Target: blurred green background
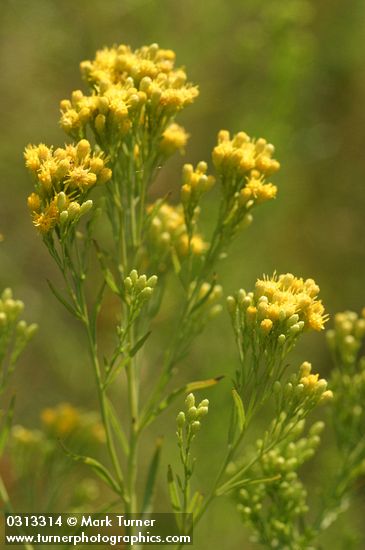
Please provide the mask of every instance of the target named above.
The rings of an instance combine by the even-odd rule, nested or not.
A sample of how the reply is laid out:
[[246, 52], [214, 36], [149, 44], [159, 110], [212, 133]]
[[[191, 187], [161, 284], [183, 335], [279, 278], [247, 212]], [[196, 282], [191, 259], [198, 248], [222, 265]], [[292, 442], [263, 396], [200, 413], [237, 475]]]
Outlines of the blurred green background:
[[[65, 400], [91, 410], [97, 406], [94, 385], [82, 333], [51, 295], [45, 279], [58, 279], [54, 267], [31, 223], [25, 202], [32, 185], [23, 165], [22, 151], [29, 142], [61, 145], [66, 139], [58, 124], [58, 102], [82, 85], [78, 68], [80, 60], [93, 58], [96, 48], [124, 42], [134, 47], [153, 42], [176, 51], [178, 64], [186, 66], [190, 79], [200, 85], [201, 96], [179, 119], [191, 134], [186, 157], [172, 159], [160, 175], [158, 189], [177, 191], [182, 163], [208, 159], [219, 129], [244, 130], [251, 136], [264, 137], [274, 143], [282, 168], [273, 181], [279, 185], [278, 199], [256, 210], [253, 224], [232, 246], [230, 258], [220, 267], [220, 280], [227, 294], [239, 287], [250, 288], [261, 273], [288, 272], [317, 280], [329, 314], [348, 308], [359, 310], [365, 303], [365, 237], [364, 210], [365, 156], [364, 152], [365, 116], [365, 3], [361, 0], [228, 0], [88, 0], [1, 0], [0, 35], [1, 112], [0, 155], [0, 234], [1, 287], [12, 286], [17, 297], [26, 301], [26, 318], [39, 323], [40, 330], [21, 363], [12, 385], [17, 394], [16, 422], [31, 427], [39, 425], [39, 410]], [[198, 482], [208, 488], [226, 441], [224, 433], [229, 405], [229, 377], [235, 367], [236, 355], [227, 315], [223, 314], [201, 337], [182, 367], [180, 378], [185, 381], [226, 372], [227, 380], [210, 392], [211, 412], [199, 445], [205, 466], [197, 471]], [[203, 522], [195, 546], [202, 550], [224, 544], [228, 549], [252, 548], [229, 500], [216, 502]], [[294, 363], [308, 358], [324, 376], [331, 369], [323, 335], [306, 336], [292, 358]], [[341, 549], [344, 541], [338, 542], [336, 533], [348, 534], [346, 548], [365, 548], [364, 538], [352, 543], [355, 532], [361, 537], [363, 504], [360, 495], [356, 513], [347, 514], [325, 544]], [[170, 415], [166, 414], [155, 433], [165, 433], [168, 460], [173, 460], [176, 454], [173, 423], [178, 404]], [[319, 493], [323, 468], [331, 471], [331, 453], [326, 451], [324, 459], [308, 468], [316, 469], [313, 491]], [[164, 486], [162, 477], [158, 508], [164, 510]], [[173, 309], [168, 302], [161, 323], [171, 318]], [[115, 319], [104, 317], [106, 332]], [[156, 345], [163, 346], [163, 341], [156, 338]]]

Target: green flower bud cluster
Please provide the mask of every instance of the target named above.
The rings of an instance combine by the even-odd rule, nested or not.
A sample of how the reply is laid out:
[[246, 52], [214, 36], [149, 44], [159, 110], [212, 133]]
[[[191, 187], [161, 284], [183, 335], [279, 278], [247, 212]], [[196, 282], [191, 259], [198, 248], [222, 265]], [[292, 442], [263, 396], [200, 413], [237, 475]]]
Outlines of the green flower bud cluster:
[[347, 311], [336, 314], [334, 328], [327, 331], [326, 335], [328, 346], [335, 356], [337, 362], [347, 367], [355, 364], [365, 336], [365, 307], [360, 316], [356, 313], [352, 311]]
[[[342, 373], [339, 369], [335, 369], [332, 375], [331, 380], [334, 390], [334, 409], [333, 413], [336, 417], [336, 421], [334, 425], [337, 436], [338, 442], [341, 447], [348, 447], [352, 450], [356, 442], [363, 440], [365, 429], [365, 360], [359, 360], [357, 367], [357, 371], [353, 374]], [[365, 452], [361, 454], [365, 457]]]
[[65, 193], [62, 191], [56, 196], [56, 203], [58, 208], [59, 214], [59, 218], [61, 231], [65, 231], [68, 226], [77, 224], [82, 216], [86, 214], [92, 209], [93, 205], [93, 201], [89, 199], [80, 204], [79, 202], [75, 201], [69, 201]]
[[326, 526], [334, 521], [343, 508], [344, 503], [348, 503], [356, 480], [363, 476], [365, 471], [365, 449], [364, 445], [365, 425], [365, 356], [362, 349], [365, 339], [365, 308], [360, 315], [351, 311], [336, 313], [334, 320], [334, 328], [326, 331], [327, 342], [331, 352], [334, 364], [330, 380], [334, 393], [332, 412], [332, 424], [335, 434], [336, 442], [341, 458], [338, 468], [338, 473], [333, 483], [336, 488], [336, 501], [331, 503], [329, 510], [323, 515], [322, 524]]
[[297, 373], [292, 374], [286, 382], [276, 381], [273, 388], [277, 406], [278, 417], [284, 417], [292, 422], [305, 417], [320, 403], [324, 403], [333, 399], [333, 392], [327, 389], [328, 385], [327, 381], [323, 378], [320, 379], [318, 374], [311, 373], [312, 367], [309, 362], [303, 362], [300, 367]]
[[180, 411], [177, 416], [177, 435], [180, 442], [183, 443], [183, 429], [185, 428], [187, 440], [190, 440], [198, 433], [201, 427], [201, 419], [208, 414], [209, 400], [207, 399], [202, 400], [198, 405], [196, 405], [194, 393], [190, 393], [185, 399], [186, 411]]
[[24, 320], [19, 319], [25, 305], [22, 301], [14, 299], [11, 289], [7, 288], [2, 293], [0, 299], [0, 362], [3, 366], [2, 378], [0, 388], [3, 389], [9, 376], [14, 368], [16, 362], [28, 342], [37, 330], [37, 324], [32, 324], [28, 325]]
[[[327, 341], [334, 358], [335, 366], [331, 376], [331, 384], [334, 390], [334, 403], [333, 414], [335, 419], [334, 426], [338, 446], [352, 457], [356, 458], [352, 465], [355, 471], [365, 458], [365, 452], [359, 444], [363, 439], [365, 431], [365, 356], [361, 356], [361, 348], [364, 342], [365, 330], [365, 309], [360, 315], [351, 311], [346, 311], [335, 315], [334, 328], [327, 331]], [[358, 452], [353, 451], [358, 446]]]
[[149, 301], [152, 296], [158, 280], [158, 278], [155, 274], [148, 278], [145, 274], [139, 275], [137, 270], [133, 269], [130, 273], [124, 280], [124, 286], [126, 302], [130, 304], [132, 310], [139, 311], [145, 303]]
[[[308, 533], [302, 529], [302, 521], [308, 510], [306, 491], [298, 474], [299, 467], [313, 456], [320, 443], [320, 435], [324, 427], [323, 422], [317, 422], [310, 429], [307, 437], [302, 436], [305, 425], [304, 421], [295, 427], [291, 435], [282, 442], [264, 454], [249, 474], [250, 479], [261, 479], [260, 483], [249, 483], [235, 495], [238, 502], [237, 508], [243, 521], [251, 526], [254, 532], [254, 539], [267, 547], [282, 549], [286, 548], [299, 550], [306, 547]], [[259, 440], [258, 448], [263, 444]]]

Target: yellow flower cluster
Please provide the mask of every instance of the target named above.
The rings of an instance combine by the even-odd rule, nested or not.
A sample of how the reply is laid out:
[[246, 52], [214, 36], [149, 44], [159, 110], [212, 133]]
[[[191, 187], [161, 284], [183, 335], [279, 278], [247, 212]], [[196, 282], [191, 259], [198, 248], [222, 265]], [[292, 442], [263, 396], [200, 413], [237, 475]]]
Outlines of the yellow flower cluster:
[[88, 193], [95, 185], [107, 182], [111, 177], [111, 170], [107, 168], [103, 155], [92, 153], [90, 143], [84, 139], [73, 145], [67, 145], [63, 148], [54, 149], [43, 144], [36, 146], [31, 145], [27, 147], [24, 154], [26, 167], [30, 170], [35, 177], [35, 191], [28, 198], [28, 205], [33, 217], [33, 223], [44, 236], [48, 233], [60, 222], [74, 221], [87, 212], [92, 207], [92, 201], [85, 199]]
[[305, 397], [313, 398], [314, 397], [320, 402], [324, 402], [329, 400], [333, 398], [333, 392], [327, 389], [328, 383], [324, 378], [319, 379], [319, 374], [313, 374], [311, 371], [313, 366], [308, 362], [303, 362], [299, 370], [299, 383], [296, 388], [297, 390], [302, 391]]
[[190, 164], [185, 164], [183, 168], [183, 179], [181, 191], [181, 200], [184, 205], [192, 202], [196, 207], [200, 196], [211, 189], [215, 183], [215, 179], [212, 175], [207, 175], [207, 163], [203, 161], [200, 161], [195, 168]]
[[99, 421], [95, 418], [94, 414], [81, 411], [68, 403], [61, 403], [53, 408], [45, 408], [41, 413], [41, 421], [46, 433], [53, 437], [62, 438], [70, 436], [78, 431], [82, 431], [84, 436], [89, 439], [101, 442], [105, 442], [105, 435], [104, 430]]
[[230, 296], [227, 300], [227, 305], [233, 320], [239, 323], [243, 331], [248, 330], [250, 334], [254, 331], [264, 342], [269, 334], [277, 344], [282, 345], [287, 343], [289, 347], [294, 343], [298, 335], [304, 330], [313, 330], [318, 331], [323, 329], [328, 317], [324, 312], [324, 306], [318, 298], [319, 288], [313, 279], [304, 280], [289, 273], [277, 276], [267, 277], [257, 280], [254, 292], [247, 293], [243, 290], [239, 291], [236, 298]]
[[129, 117], [130, 111], [135, 110], [141, 100], [140, 96], [135, 94], [135, 89], [131, 86], [122, 88], [119, 86], [115, 86], [101, 93], [89, 95], [84, 95], [81, 90], [77, 90], [72, 93], [71, 100], [65, 99], [60, 102], [61, 115], [60, 124], [64, 131], [74, 137], [81, 137], [86, 124], [90, 123], [97, 137], [98, 136], [103, 136], [106, 131], [117, 131], [121, 135], [126, 134], [131, 126], [131, 121]]
[[61, 105], [61, 125], [69, 134], [81, 136], [80, 131], [88, 122], [96, 135], [102, 135], [105, 129], [111, 130], [118, 129], [122, 137], [134, 124], [141, 125], [148, 124], [150, 128], [165, 127], [170, 119], [179, 111], [193, 102], [198, 95], [198, 88], [187, 82], [185, 70], [175, 68], [175, 55], [173, 51], [160, 49], [156, 43], [133, 51], [129, 46], [123, 45], [106, 48], [97, 52], [94, 60], [81, 62], [81, 74], [91, 86], [94, 92], [89, 96], [85, 96], [79, 90], [73, 93], [71, 100], [62, 100]]
[[324, 314], [324, 307], [321, 301], [317, 299], [318, 295], [320, 289], [313, 279], [308, 279], [304, 280], [289, 273], [278, 276], [268, 277], [257, 280], [255, 287], [255, 291], [250, 304], [249, 316], [257, 318], [261, 325], [267, 330], [268, 326], [278, 323], [282, 326], [283, 322], [293, 333], [306, 329], [310, 329], [318, 331], [323, 329], [328, 316]]
[[80, 416], [79, 411], [69, 404], [67, 403], [60, 403], [57, 407], [44, 409], [41, 413], [41, 420], [43, 425], [46, 430], [59, 437], [64, 437], [75, 431], [80, 426]]
[[163, 133], [159, 148], [162, 154], [167, 157], [173, 155], [177, 151], [183, 153], [189, 137], [189, 135], [184, 128], [179, 125], [175, 123], [171, 123], [166, 129]]
[[218, 144], [213, 150], [212, 156], [215, 169], [222, 179], [223, 188], [228, 195], [239, 192], [239, 204], [251, 206], [255, 203], [261, 203], [276, 197], [277, 187], [271, 183], [266, 183], [265, 178], [280, 169], [280, 163], [272, 157], [275, 148], [263, 138], [255, 140], [251, 138], [244, 132], [237, 133], [232, 139], [228, 131], [222, 129], [218, 135]]
[[356, 313], [352, 311], [347, 311], [335, 314], [335, 318], [334, 329], [328, 330], [326, 334], [327, 341], [332, 351], [339, 355], [340, 362], [346, 365], [348, 365], [355, 363], [360, 349], [363, 343], [365, 335], [365, 307], [360, 316]]
[[[173, 250], [180, 259], [187, 256], [189, 252], [189, 240], [184, 219], [183, 209], [181, 205], [172, 206], [165, 203], [157, 209], [151, 220], [148, 236], [148, 241], [153, 252], [163, 258]], [[198, 256], [204, 253], [207, 248], [207, 244], [198, 233], [192, 237], [190, 244], [190, 249], [193, 254]], [[151, 205], [148, 210], [152, 212], [155, 206]]]
[[43, 433], [39, 430], [31, 430], [24, 427], [20, 425], [14, 425], [12, 429], [11, 436], [12, 444], [15, 445], [19, 444], [23, 446], [28, 446], [39, 445], [43, 440]]

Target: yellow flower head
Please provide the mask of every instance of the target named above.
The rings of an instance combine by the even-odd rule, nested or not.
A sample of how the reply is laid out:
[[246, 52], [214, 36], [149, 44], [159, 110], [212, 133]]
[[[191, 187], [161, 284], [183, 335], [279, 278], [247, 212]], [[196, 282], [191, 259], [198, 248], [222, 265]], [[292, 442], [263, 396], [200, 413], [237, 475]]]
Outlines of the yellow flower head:
[[177, 151], [183, 152], [188, 140], [189, 135], [184, 128], [175, 123], [171, 123], [164, 132], [160, 143], [159, 148], [161, 152], [164, 156], [170, 156]]
[[183, 172], [182, 191], [181, 195], [182, 201], [185, 204], [191, 201], [196, 205], [200, 196], [211, 189], [215, 183], [215, 179], [212, 175], [207, 175], [207, 163], [203, 161], [200, 161], [195, 168], [190, 164], [185, 164], [183, 168]]
[[[160, 257], [160, 259], [168, 257], [171, 253], [175, 253], [181, 259], [187, 256], [189, 252], [189, 243], [182, 205], [173, 206], [165, 203], [159, 207], [151, 220], [147, 238], [151, 252]], [[207, 248], [207, 244], [198, 233], [192, 237], [190, 244], [190, 250], [194, 255], [199, 256], [205, 252]], [[154, 210], [154, 204], [147, 209], [151, 212]]]
[[274, 151], [274, 147], [262, 138], [255, 140], [251, 138], [244, 132], [240, 132], [231, 138], [228, 131], [223, 130], [218, 133], [218, 144], [213, 150], [213, 162], [218, 173], [223, 176], [241, 177], [251, 175], [259, 179], [260, 175], [267, 176], [279, 170], [280, 166], [279, 162], [272, 158]]
[[[47, 235], [60, 221], [60, 215], [67, 208], [71, 201], [78, 203], [80, 208], [83, 203], [87, 193], [97, 184], [103, 184], [111, 178], [111, 170], [107, 168], [105, 159], [102, 154], [92, 153], [90, 144], [85, 138], [74, 145], [67, 145], [63, 148], [54, 149], [41, 144], [37, 146], [29, 145], [24, 152], [26, 165], [35, 177], [35, 191], [28, 198], [28, 207], [32, 213], [34, 225], [42, 235]], [[87, 208], [83, 207], [82, 213], [86, 212]]]
[[322, 330], [328, 317], [324, 312], [324, 307], [321, 301], [317, 297], [320, 289], [312, 279], [303, 280], [289, 273], [269, 278], [265, 277], [256, 281], [254, 299], [256, 303], [260, 304], [260, 310], [264, 316], [269, 318], [274, 322], [285, 323], [293, 333], [297, 330], [310, 329], [317, 331]]
[[[133, 51], [129, 46], [123, 45], [106, 48], [97, 52], [94, 60], [81, 62], [81, 73], [92, 89], [91, 95], [85, 95], [79, 90], [74, 91], [70, 100], [61, 100], [61, 117], [60, 124], [65, 131], [76, 137], [82, 127], [89, 123], [96, 135], [108, 139], [108, 133], [104, 130], [117, 131], [122, 138], [134, 124], [150, 127], [161, 123], [163, 117], [173, 117], [176, 113], [194, 101], [198, 94], [197, 88], [188, 83], [185, 71], [175, 67], [175, 54], [170, 50], [160, 49], [156, 43]], [[187, 136], [180, 133], [174, 136], [174, 142], [178, 141], [178, 149], [182, 148]], [[170, 132], [167, 139], [172, 137]]]
[[69, 404], [67, 403], [62, 403], [54, 408], [46, 408], [41, 413], [41, 420], [44, 427], [56, 437], [65, 437], [73, 433], [80, 425], [80, 416], [79, 411]]

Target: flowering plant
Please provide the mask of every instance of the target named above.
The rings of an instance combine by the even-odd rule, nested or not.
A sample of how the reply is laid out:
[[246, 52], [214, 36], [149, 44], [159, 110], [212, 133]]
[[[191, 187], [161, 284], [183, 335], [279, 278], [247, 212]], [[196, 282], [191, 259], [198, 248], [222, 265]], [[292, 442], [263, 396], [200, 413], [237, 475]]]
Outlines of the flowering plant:
[[[148, 427], [181, 396], [185, 395], [185, 410], [178, 412], [176, 433], [181, 465], [169, 464], [167, 477], [171, 505], [182, 533], [190, 533], [193, 523], [196, 527], [214, 499], [229, 494], [235, 501], [242, 520], [253, 528], [255, 540], [269, 548], [310, 548], [320, 531], [329, 524], [328, 517], [345, 496], [363, 464], [363, 445], [355, 453], [352, 467], [343, 471], [343, 487], [327, 501], [319, 521], [308, 522], [306, 491], [297, 471], [312, 456], [319, 445], [323, 422], [316, 422], [304, 433], [308, 417], [318, 405], [333, 400], [342, 404], [344, 377], [336, 370], [328, 390], [326, 380], [313, 373], [311, 364], [305, 361], [293, 373], [288, 366], [288, 355], [305, 332], [323, 330], [327, 319], [316, 282], [287, 273], [258, 279], [252, 292], [241, 290], [226, 299], [238, 352], [238, 366], [232, 376], [232, 408], [224, 459], [209, 490], [193, 489], [195, 460], [192, 448], [211, 405], [206, 397], [197, 401], [194, 393], [215, 386], [222, 377], [213, 377], [172, 386], [178, 365], [189, 352], [192, 342], [221, 309], [222, 287], [217, 282], [216, 270], [236, 235], [252, 222], [254, 209], [277, 196], [277, 187], [268, 179], [281, 168], [274, 156], [274, 146], [262, 138], [255, 140], [242, 131], [233, 135], [222, 129], [212, 153], [213, 175], [205, 162], [183, 165], [178, 205], [171, 202], [168, 194], [152, 201], [150, 190], [163, 164], [175, 153], [184, 151], [189, 135], [176, 121], [178, 114], [198, 98], [198, 87], [189, 82], [185, 70], [175, 67], [175, 53], [152, 44], [134, 51], [125, 45], [100, 50], [93, 61], [81, 62], [81, 72], [88, 91], [77, 90], [61, 102], [60, 126], [73, 141], [61, 148], [29, 145], [25, 151], [25, 162], [34, 180], [34, 190], [27, 199], [32, 221], [63, 277], [63, 287], [49, 281], [53, 294], [84, 327], [98, 395], [102, 429], [98, 423], [96, 442], [107, 449], [108, 458], [85, 455], [76, 438], [69, 438], [84, 421], [82, 412], [62, 406], [42, 414], [44, 428], [60, 437], [67, 456], [90, 467], [117, 497], [115, 505], [130, 513], [152, 511], [162, 448], [160, 439], [151, 454], [144, 492], [139, 490], [141, 438]], [[141, 398], [148, 362], [144, 351], [172, 278], [179, 280], [181, 306], [175, 330], [148, 398]], [[356, 376], [356, 354], [363, 334], [361, 322], [353, 317], [337, 323], [337, 333], [327, 333], [336, 359], [351, 365], [351, 376]], [[352, 414], [353, 431], [345, 435], [350, 405], [346, 402], [338, 429], [339, 446], [346, 454], [356, 443], [363, 427], [362, 411]], [[204, 235], [199, 217], [211, 188], [219, 186], [219, 201], [212, 234]], [[118, 309], [112, 346], [104, 344], [98, 322], [111, 296]], [[245, 445], [246, 437], [254, 419], [265, 411], [270, 420], [252, 450]], [[122, 418], [118, 405], [124, 387], [128, 396], [128, 418]], [[18, 444], [28, 440], [18, 426], [13, 434]], [[194, 522], [183, 519], [190, 512]]]

